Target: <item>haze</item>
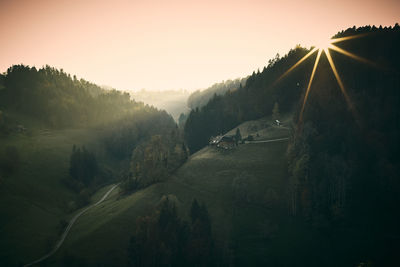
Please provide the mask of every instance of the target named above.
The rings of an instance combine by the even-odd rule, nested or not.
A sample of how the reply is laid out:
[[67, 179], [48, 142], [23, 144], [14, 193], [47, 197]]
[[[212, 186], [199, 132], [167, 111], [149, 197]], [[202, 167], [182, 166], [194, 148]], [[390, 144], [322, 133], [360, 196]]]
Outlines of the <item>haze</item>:
[[0, 5], [0, 33], [1, 37], [0, 62], [0, 72], [4, 72], [13, 64], [21, 63], [40, 67], [47, 64], [99, 84], [109, 85], [122, 90], [147, 88], [153, 90], [206, 88], [213, 83], [221, 80], [246, 76], [258, 68], [262, 68], [278, 52], [283, 55], [297, 44], [308, 46], [323, 38], [328, 38], [340, 30], [353, 26], [372, 25], [393, 25], [399, 21], [400, 1], [312, 1], [232, 1], [181, 1], [177, 0], [163, 1], [126, 1], [122, 0], [104, 1], [1, 0]]

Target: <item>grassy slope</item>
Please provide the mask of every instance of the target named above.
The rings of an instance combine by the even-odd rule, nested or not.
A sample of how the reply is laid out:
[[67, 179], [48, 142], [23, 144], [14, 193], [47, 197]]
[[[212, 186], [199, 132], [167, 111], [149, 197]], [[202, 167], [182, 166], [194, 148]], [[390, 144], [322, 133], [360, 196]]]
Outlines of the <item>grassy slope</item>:
[[[54, 244], [62, 229], [60, 221], [72, 215], [67, 214], [70, 204], [76, 196], [62, 184], [61, 180], [68, 175], [69, 158], [73, 144], [81, 145], [94, 146], [93, 131], [83, 130], [65, 130], [61, 131], [31, 130], [28, 126], [28, 134], [13, 134], [0, 140], [0, 151], [9, 146], [15, 146], [19, 151], [21, 162], [17, 171], [4, 179], [0, 187], [0, 211], [1, 215], [0, 224], [0, 264], [13, 265], [30, 261], [48, 252]], [[24, 123], [25, 127], [30, 124]]]
[[[194, 154], [168, 181], [151, 186], [126, 197], [119, 197], [115, 191], [109, 199], [80, 218], [74, 227], [61, 250], [51, 261], [59, 260], [65, 257], [70, 259], [77, 258], [88, 264], [99, 262], [103, 264], [119, 266], [125, 264], [126, 253], [125, 249], [132, 234], [137, 216], [145, 214], [158, 203], [163, 195], [172, 195], [178, 201], [178, 209], [183, 216], [187, 216], [192, 201], [194, 197], [206, 204], [209, 210], [213, 225], [213, 231], [219, 245], [223, 250], [226, 259], [239, 264], [250, 263], [260, 263], [264, 261], [267, 247], [258, 245], [266, 239], [271, 238], [279, 224], [280, 213], [283, 209], [280, 203], [283, 196], [283, 186], [286, 175], [286, 164], [285, 153], [287, 145], [287, 140], [282, 142], [241, 145], [234, 150], [224, 151], [211, 147], [207, 147]], [[288, 136], [288, 129], [271, 129], [267, 131], [259, 138], [270, 139], [282, 137], [285, 131]]]

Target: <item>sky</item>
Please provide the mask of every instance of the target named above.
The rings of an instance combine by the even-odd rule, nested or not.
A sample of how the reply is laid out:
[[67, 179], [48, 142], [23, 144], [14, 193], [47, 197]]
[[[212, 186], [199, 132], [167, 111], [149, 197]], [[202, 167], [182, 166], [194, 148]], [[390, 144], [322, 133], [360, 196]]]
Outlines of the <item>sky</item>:
[[400, 21], [400, 0], [338, 0], [334, 1], [248, 0], [243, 1], [231, 0], [203, 0], [199, 1], [185, 0], [6, 0], [0, 0], [0, 72], [5, 72], [12, 64], [22, 64], [39, 67], [47, 64], [100, 85], [107, 85], [122, 90], [139, 90], [144, 88], [150, 90], [183, 89], [191, 90], [210, 87], [215, 82], [247, 76], [257, 69], [261, 69], [278, 53], [283, 55], [298, 44], [308, 47], [330, 37], [339, 31], [355, 26], [375, 25], [391, 26]]

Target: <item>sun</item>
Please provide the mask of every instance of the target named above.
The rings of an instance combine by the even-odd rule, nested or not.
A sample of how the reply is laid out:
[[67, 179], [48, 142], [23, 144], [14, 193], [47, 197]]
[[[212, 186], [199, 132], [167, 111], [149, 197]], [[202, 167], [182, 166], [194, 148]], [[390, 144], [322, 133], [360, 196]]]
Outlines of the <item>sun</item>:
[[302, 119], [305, 107], [307, 100], [311, 87], [318, 65], [320, 59], [323, 53], [328, 61], [332, 71], [336, 79], [341, 91], [350, 110], [356, 118], [358, 116], [348, 94], [340, 77], [338, 70], [337, 70], [330, 52], [331, 49], [337, 52], [354, 59], [360, 62], [369, 64], [369, 65], [377, 67], [377, 64], [366, 59], [356, 55], [341, 48], [335, 45], [337, 43], [349, 40], [366, 36], [368, 34], [357, 34], [359, 35], [348, 36], [339, 38], [331, 39], [322, 39], [314, 40], [313, 45], [309, 52], [298, 61], [290, 68], [277, 79], [274, 83], [275, 85], [277, 83], [285, 77], [298, 66], [308, 58], [312, 55], [317, 52], [317, 55], [314, 64], [305, 93], [301, 110], [299, 116], [299, 121], [298, 125], [301, 126], [303, 119]]
[[325, 51], [330, 48], [331, 48], [333, 40], [329, 38], [330, 39], [326, 38], [327, 39], [320, 38], [322, 39], [318, 39], [314, 41], [314, 44], [316, 48], [320, 50]]

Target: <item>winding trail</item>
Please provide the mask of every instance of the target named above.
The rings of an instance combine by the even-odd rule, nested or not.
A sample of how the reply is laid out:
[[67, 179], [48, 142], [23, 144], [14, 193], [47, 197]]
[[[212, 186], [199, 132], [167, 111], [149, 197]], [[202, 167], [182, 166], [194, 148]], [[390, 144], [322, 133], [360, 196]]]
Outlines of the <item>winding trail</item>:
[[288, 136], [287, 138], [283, 138], [275, 139], [267, 140], [251, 141], [247, 141], [246, 144], [250, 144], [265, 143], [276, 142], [280, 141], [289, 140]]
[[24, 267], [31, 266], [35, 264], [37, 264], [43, 261], [51, 256], [60, 248], [68, 234], [73, 225], [79, 217], [85, 213], [89, 209], [98, 205], [106, 199], [109, 195], [119, 184], [119, 183], [113, 186], [104, 194], [102, 198], [95, 203], [87, 207], [75, 215], [70, 221], [68, 225], [62, 235], [60, 239], [55, 246], [49, 253], [38, 259], [28, 264], [24, 265]]

